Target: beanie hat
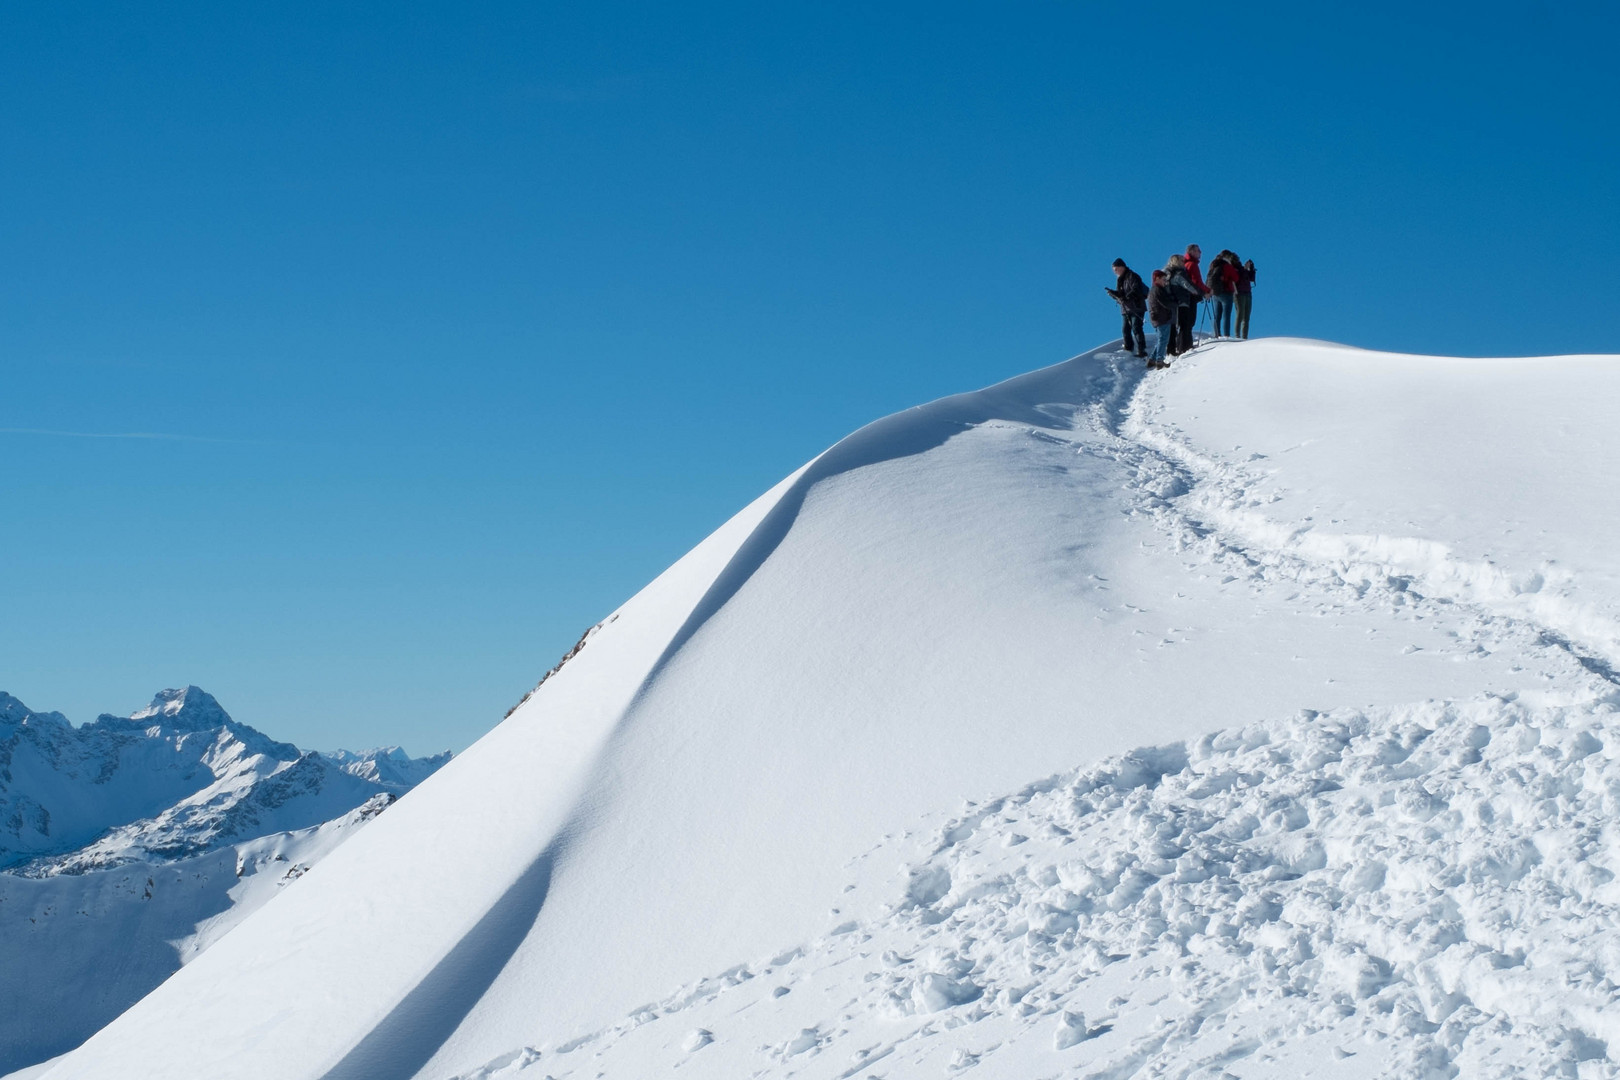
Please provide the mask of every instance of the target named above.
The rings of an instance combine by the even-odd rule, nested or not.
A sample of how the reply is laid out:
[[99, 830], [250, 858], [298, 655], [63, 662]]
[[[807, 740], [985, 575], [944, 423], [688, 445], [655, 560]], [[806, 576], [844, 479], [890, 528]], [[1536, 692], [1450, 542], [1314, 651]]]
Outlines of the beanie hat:
[[1116, 258], [1113, 262], [1112, 266], [1119, 267], [1125, 266], [1127, 265], [1124, 260], [1120, 258]]

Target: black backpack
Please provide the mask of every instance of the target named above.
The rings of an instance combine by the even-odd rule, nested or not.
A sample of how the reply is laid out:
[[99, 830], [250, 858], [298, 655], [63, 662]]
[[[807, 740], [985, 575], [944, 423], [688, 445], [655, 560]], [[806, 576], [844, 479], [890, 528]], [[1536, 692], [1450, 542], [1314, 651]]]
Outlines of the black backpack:
[[1140, 276], [1133, 270], [1128, 270], [1126, 278], [1122, 284], [1121, 298], [1127, 310], [1138, 314], [1145, 309], [1147, 294], [1147, 289]]

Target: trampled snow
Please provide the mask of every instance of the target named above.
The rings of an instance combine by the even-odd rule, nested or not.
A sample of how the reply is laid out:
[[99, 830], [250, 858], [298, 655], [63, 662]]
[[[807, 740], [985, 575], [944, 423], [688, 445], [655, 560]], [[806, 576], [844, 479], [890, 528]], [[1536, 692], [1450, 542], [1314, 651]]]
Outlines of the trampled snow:
[[1620, 742], [1616, 740], [1620, 503], [1607, 495], [1620, 455], [1620, 359], [1468, 360], [1388, 356], [1296, 340], [1209, 345], [1155, 376], [1107, 348], [991, 388], [913, 409], [861, 429], [766, 494], [621, 608], [508, 719], [47, 1074], [52, 1077], [645, 1077], [667, 1073], [827, 1077], [1224, 1075], [1422, 1076], [1611, 1075], [1614, 1030]]

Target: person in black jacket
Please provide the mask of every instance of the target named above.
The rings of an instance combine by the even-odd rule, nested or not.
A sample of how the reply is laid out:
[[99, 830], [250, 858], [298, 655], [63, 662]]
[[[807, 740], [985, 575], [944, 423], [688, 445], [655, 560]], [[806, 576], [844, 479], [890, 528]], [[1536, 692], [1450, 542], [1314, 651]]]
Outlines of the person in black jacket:
[[1203, 294], [1187, 273], [1185, 259], [1181, 254], [1171, 255], [1165, 270], [1169, 289], [1177, 304], [1176, 331], [1171, 350], [1172, 356], [1188, 351], [1193, 347], [1193, 331], [1197, 316], [1198, 306], [1202, 299]]
[[1147, 353], [1143, 328], [1143, 318], [1146, 311], [1147, 290], [1138, 274], [1131, 270], [1121, 258], [1112, 262], [1118, 288], [1105, 290], [1119, 305], [1123, 318], [1124, 351], [1145, 358]]
[[1156, 332], [1156, 345], [1147, 366], [1152, 369], [1166, 366], [1167, 350], [1176, 331], [1177, 300], [1171, 290], [1165, 270], [1153, 270], [1152, 283], [1148, 296], [1148, 316]]

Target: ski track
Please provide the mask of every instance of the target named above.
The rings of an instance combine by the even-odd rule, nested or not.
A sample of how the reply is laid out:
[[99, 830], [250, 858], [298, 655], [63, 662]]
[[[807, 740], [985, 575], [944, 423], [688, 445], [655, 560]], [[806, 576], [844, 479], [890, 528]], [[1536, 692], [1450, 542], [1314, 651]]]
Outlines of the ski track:
[[1094, 354], [1113, 376], [1110, 387], [1073, 417], [1073, 435], [1029, 428], [1030, 437], [1126, 464], [1128, 513], [1147, 515], [1189, 570], [1255, 588], [1298, 585], [1292, 600], [1325, 613], [1353, 609], [1440, 623], [1477, 652], [1506, 651], [1558, 674], [1547, 694], [1300, 714], [1116, 757], [925, 822], [854, 860], [847, 892], [886, 888], [889, 902], [874, 919], [842, 921], [826, 936], [700, 980], [604, 1029], [554, 1045], [520, 1048], [456, 1079], [632, 1077], [685, 1068], [692, 1075], [838, 1078], [958, 1075], [1061, 1077], [1620, 1077], [1607, 1052], [1620, 1034], [1620, 730], [1616, 716], [1620, 626], [1574, 600], [1575, 585], [1547, 567], [1525, 577], [1455, 558], [1444, 546], [1415, 538], [1339, 535], [1266, 517], [1259, 472], [1197, 453], [1163, 418], [1135, 361], [1106, 349]]

